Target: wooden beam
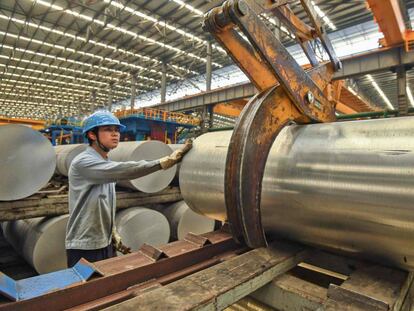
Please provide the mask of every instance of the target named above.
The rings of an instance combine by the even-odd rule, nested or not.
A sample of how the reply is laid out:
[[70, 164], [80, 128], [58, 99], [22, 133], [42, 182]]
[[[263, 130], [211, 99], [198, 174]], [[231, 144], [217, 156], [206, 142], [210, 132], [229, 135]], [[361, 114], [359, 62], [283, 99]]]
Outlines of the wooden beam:
[[146, 293], [111, 307], [107, 310], [190, 310], [194, 309], [201, 310], [221, 310], [232, 304], [268, 283], [275, 277], [284, 273], [302, 261], [307, 256], [307, 250], [302, 246], [278, 242], [274, 242], [267, 248], [256, 249], [204, 270], [165, 286]]
[[[6, 202], [0, 202], [0, 221], [6, 221], [38, 217], [51, 216], [56, 216], [66, 214], [68, 214], [68, 195], [51, 195], [40, 199], [37, 195], [22, 200]], [[158, 193], [149, 194], [138, 192], [121, 192], [117, 193], [117, 209], [122, 209], [142, 205], [166, 203], [175, 202], [183, 199], [178, 188], [171, 188]]]
[[382, 310], [386, 311], [391, 310], [400, 310], [405, 301], [408, 292], [413, 282], [413, 273], [409, 273], [404, 271], [376, 265], [368, 265], [370, 266], [360, 268], [353, 272], [347, 280], [339, 286], [331, 283], [328, 290], [328, 298], [324, 304], [323, 309], [328, 311], [341, 310], [362, 310], [366, 311], [370, 310], [374, 311]]

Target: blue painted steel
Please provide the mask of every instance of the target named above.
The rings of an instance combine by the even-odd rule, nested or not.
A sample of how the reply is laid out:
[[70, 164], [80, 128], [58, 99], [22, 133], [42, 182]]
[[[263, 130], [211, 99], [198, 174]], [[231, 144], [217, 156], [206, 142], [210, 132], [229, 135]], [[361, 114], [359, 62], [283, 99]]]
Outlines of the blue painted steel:
[[80, 143], [85, 143], [88, 141], [87, 140], [82, 133], [82, 128], [77, 126], [69, 125], [54, 125], [54, 124], [40, 131], [41, 132], [49, 135], [51, 140], [51, 144], [55, 146], [57, 141], [61, 135], [66, 135], [70, 134], [70, 141], [66, 142], [67, 143], [73, 144]]
[[97, 111], [89, 116], [83, 123], [83, 134], [84, 134], [96, 127], [111, 125], [115, 125], [120, 127], [120, 130], [124, 130], [125, 126], [121, 124], [118, 118], [114, 116], [111, 112], [107, 111]]
[[84, 259], [81, 259], [74, 267], [67, 269], [16, 281], [0, 272], [0, 294], [11, 300], [16, 301], [26, 300], [47, 294], [47, 293], [65, 288], [74, 284], [87, 281], [94, 273], [96, 273], [102, 276], [103, 274], [95, 268], [95, 266]]
[[0, 294], [11, 300], [16, 301], [17, 301], [18, 294], [17, 289], [16, 282], [11, 278], [4, 274], [5, 273], [0, 272]]
[[172, 143], [176, 143], [175, 140], [175, 134], [179, 128], [186, 128], [190, 129], [196, 126], [189, 124], [184, 124], [155, 118], [150, 120], [143, 115], [136, 114], [138, 115], [130, 115], [126, 117], [120, 118], [120, 123], [124, 125], [125, 129], [122, 133], [122, 138], [126, 137], [130, 140], [144, 140], [150, 137], [153, 139], [157, 139], [154, 136], [154, 129], [156, 128], [165, 132], [167, 137], [171, 140]]

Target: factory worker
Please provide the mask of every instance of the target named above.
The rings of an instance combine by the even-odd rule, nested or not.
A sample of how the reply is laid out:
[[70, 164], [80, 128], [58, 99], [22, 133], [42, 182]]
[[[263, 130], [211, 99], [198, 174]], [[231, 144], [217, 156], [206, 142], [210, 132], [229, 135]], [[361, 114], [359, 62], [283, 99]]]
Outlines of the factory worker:
[[69, 170], [69, 217], [65, 242], [68, 266], [71, 267], [78, 262], [81, 257], [93, 262], [116, 256], [116, 250], [125, 254], [130, 252], [130, 248], [122, 244], [121, 239], [115, 228], [115, 220], [116, 202], [115, 183], [120, 180], [129, 180], [145, 176], [162, 169], [167, 169], [180, 162], [185, 153], [191, 149], [191, 143], [186, 143], [183, 148], [174, 152], [169, 156], [157, 160], [145, 161], [114, 162], [108, 159], [108, 152], [117, 147], [120, 140], [120, 130], [125, 128], [114, 115], [107, 111], [99, 111], [89, 116], [83, 123], [83, 133], [87, 138], [89, 142], [88, 148], [74, 159]]

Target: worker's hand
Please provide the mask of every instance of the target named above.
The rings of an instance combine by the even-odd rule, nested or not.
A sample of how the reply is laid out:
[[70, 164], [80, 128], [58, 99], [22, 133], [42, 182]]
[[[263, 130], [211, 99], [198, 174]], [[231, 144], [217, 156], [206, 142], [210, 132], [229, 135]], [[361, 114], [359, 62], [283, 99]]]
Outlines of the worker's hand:
[[179, 149], [175, 151], [170, 155], [166, 157], [160, 159], [160, 164], [162, 168], [163, 169], [167, 169], [171, 167], [181, 161], [183, 157], [192, 147], [192, 142], [191, 140], [187, 140], [182, 148]]
[[122, 244], [121, 238], [119, 234], [115, 228], [113, 228], [112, 233], [112, 243], [115, 248], [115, 249], [123, 254], [127, 254], [131, 253], [131, 248], [128, 247]]

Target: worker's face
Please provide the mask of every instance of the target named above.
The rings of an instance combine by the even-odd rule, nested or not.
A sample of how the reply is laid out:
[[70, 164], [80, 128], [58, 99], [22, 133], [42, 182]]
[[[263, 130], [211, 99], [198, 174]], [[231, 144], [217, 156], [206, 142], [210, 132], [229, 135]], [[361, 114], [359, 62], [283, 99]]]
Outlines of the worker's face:
[[116, 148], [118, 146], [120, 139], [120, 131], [118, 126], [103, 126], [98, 128], [98, 132], [99, 138], [100, 143], [107, 147], [107, 148], [112, 149]]

